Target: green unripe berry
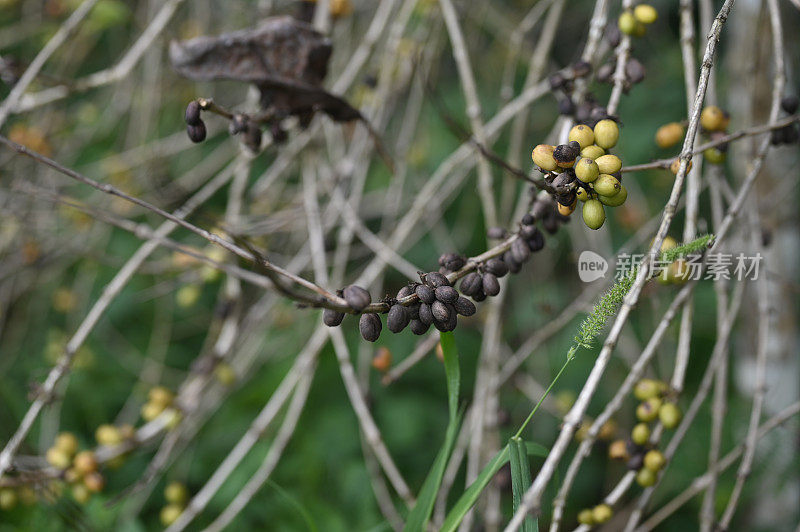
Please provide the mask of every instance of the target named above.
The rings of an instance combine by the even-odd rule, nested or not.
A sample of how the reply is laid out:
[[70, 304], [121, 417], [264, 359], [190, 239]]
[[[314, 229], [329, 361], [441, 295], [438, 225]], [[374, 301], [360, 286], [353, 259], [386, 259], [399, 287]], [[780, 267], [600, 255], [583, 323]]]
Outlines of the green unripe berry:
[[654, 449], [649, 451], [645, 454], [644, 461], [644, 466], [652, 471], [657, 472], [661, 470], [666, 464], [666, 459], [660, 451]]
[[651, 379], [641, 379], [635, 386], [633, 391], [634, 395], [638, 400], [643, 401], [659, 396], [663, 393], [665, 386], [662, 382]]
[[657, 473], [646, 467], [642, 467], [638, 472], [636, 476], [636, 482], [642, 487], [651, 487], [656, 483], [657, 479]]
[[674, 429], [680, 422], [682, 415], [680, 409], [673, 403], [666, 403], [661, 406], [658, 412], [659, 419], [663, 426], [668, 429]]
[[593, 184], [594, 189], [599, 195], [611, 197], [617, 194], [620, 190], [621, 186], [617, 178], [608, 174], [601, 174]]
[[588, 200], [589, 199], [589, 195], [587, 191], [583, 187], [579, 187], [576, 192], [576, 196], [579, 201], [584, 202]]
[[644, 24], [651, 24], [656, 21], [658, 15], [656, 10], [653, 6], [646, 4], [638, 4], [634, 9], [633, 14], [637, 22]]
[[596, 161], [597, 159], [605, 154], [605, 150], [595, 144], [594, 144], [581, 149], [581, 157], [589, 158]]
[[703, 155], [706, 160], [710, 163], [719, 165], [724, 163], [726, 158], [726, 153], [717, 148], [713, 147], [707, 149], [703, 151]]
[[662, 403], [661, 399], [657, 397], [653, 397], [641, 403], [636, 410], [636, 415], [639, 420], [645, 422], [649, 422], [653, 421], [658, 417], [658, 413]]
[[610, 149], [616, 145], [619, 137], [619, 127], [615, 121], [608, 119], [604, 119], [597, 123], [594, 128], [595, 144], [604, 149]]
[[594, 132], [588, 125], [580, 124], [573, 127], [570, 131], [568, 137], [569, 142], [574, 141], [579, 143], [581, 150], [590, 146], [594, 143]]
[[594, 160], [586, 158], [582, 158], [575, 164], [575, 174], [577, 178], [586, 183], [590, 183], [596, 180], [601, 173], [598, 165]]
[[160, 512], [160, 520], [163, 526], [167, 527], [176, 521], [183, 511], [183, 507], [175, 504], [169, 504], [162, 508]]
[[578, 523], [584, 525], [591, 526], [595, 524], [592, 509], [585, 509], [578, 513], [577, 517]]
[[647, 424], [643, 423], [638, 423], [633, 429], [631, 434], [631, 438], [634, 443], [641, 446], [646, 444], [649, 440], [650, 436], [650, 430]]
[[184, 505], [188, 499], [188, 490], [184, 484], [175, 481], [167, 485], [164, 491], [165, 500], [169, 503], [180, 505]]
[[71, 494], [74, 500], [79, 504], [86, 504], [91, 497], [91, 492], [85, 484], [81, 483], [77, 483], [72, 486], [71, 490]]
[[606, 504], [601, 504], [596, 506], [592, 509], [592, 513], [594, 521], [598, 524], [602, 524], [607, 522], [612, 518], [613, 512], [610, 506]]
[[214, 374], [216, 378], [222, 385], [227, 386], [232, 386], [236, 381], [237, 377], [235, 372], [233, 368], [228, 363], [224, 362], [220, 362], [214, 369]]
[[606, 196], [599, 195], [598, 200], [605, 205], [611, 207], [616, 207], [621, 205], [625, 203], [628, 194], [626, 188], [622, 185], [620, 185], [620, 189], [615, 195], [610, 197]]
[[8, 511], [13, 509], [17, 505], [18, 499], [17, 493], [14, 489], [10, 488], [0, 488], [0, 510]]
[[595, 160], [597, 164], [601, 174], [613, 174], [621, 170], [622, 166], [622, 162], [618, 156], [610, 154], [606, 154], [601, 156]]
[[540, 144], [535, 147], [532, 153], [532, 157], [533, 163], [546, 171], [554, 171], [558, 166], [557, 162], [553, 156], [554, 146], [544, 144]]
[[629, 10], [625, 10], [619, 17], [618, 22], [618, 26], [620, 30], [623, 34], [630, 35], [635, 35], [637, 28], [638, 22], [633, 13]]
[[585, 202], [584, 203], [582, 211], [583, 220], [588, 227], [595, 230], [599, 229], [604, 224], [605, 218], [605, 214], [603, 206], [599, 200], [594, 199], [590, 199]]

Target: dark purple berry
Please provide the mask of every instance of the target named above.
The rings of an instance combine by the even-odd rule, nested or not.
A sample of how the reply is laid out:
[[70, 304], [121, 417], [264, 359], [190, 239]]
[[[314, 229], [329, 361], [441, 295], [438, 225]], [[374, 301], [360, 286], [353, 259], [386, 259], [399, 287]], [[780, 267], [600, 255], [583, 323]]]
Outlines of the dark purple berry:
[[416, 319], [412, 319], [410, 323], [410, 328], [413, 334], [418, 335], [422, 335], [426, 333], [429, 328], [429, 324], [426, 324], [421, 321]]
[[428, 286], [424, 285], [418, 285], [415, 291], [420, 300], [425, 303], [429, 305], [433, 303], [436, 299], [434, 290]]
[[785, 112], [789, 114], [793, 114], [797, 111], [800, 106], [800, 99], [795, 95], [788, 95], [781, 100], [780, 104], [782, 108]]
[[433, 316], [432, 311], [430, 305], [424, 303], [420, 305], [419, 312], [419, 320], [426, 325], [430, 325], [433, 321]]
[[498, 240], [506, 238], [508, 234], [504, 228], [500, 227], [492, 227], [487, 230], [487, 238], [492, 239]]
[[460, 296], [453, 305], [457, 313], [463, 316], [472, 316], [476, 312], [476, 308], [474, 304], [466, 298], [462, 296]]
[[497, 278], [494, 274], [490, 273], [485, 273], [482, 280], [483, 286], [483, 290], [487, 296], [495, 296], [499, 294], [500, 290], [500, 286], [499, 282]]
[[458, 299], [459, 295], [458, 291], [454, 288], [450, 286], [440, 286], [435, 289], [435, 296], [437, 300], [442, 302], [446, 304], [452, 304]]
[[438, 321], [439, 322], [446, 323], [450, 316], [450, 314], [446, 305], [440, 301], [436, 300], [431, 305], [431, 309], [434, 320], [434, 322]]
[[199, 143], [205, 140], [207, 133], [205, 125], [203, 121], [199, 120], [198, 124], [192, 125], [187, 125], [187, 133], [191, 141], [195, 143]]
[[462, 293], [466, 295], [471, 296], [475, 294], [481, 290], [482, 283], [480, 273], [472, 272], [466, 276], [462, 279], [460, 287]]
[[185, 121], [187, 125], [194, 126], [198, 125], [201, 121], [201, 111], [200, 104], [196, 101], [191, 101], [187, 106], [185, 112]]
[[349, 306], [355, 310], [360, 311], [367, 307], [371, 303], [371, 298], [369, 292], [360, 286], [350, 285], [343, 289], [343, 296]]
[[344, 318], [344, 313], [340, 312], [330, 309], [324, 309], [323, 314], [323, 321], [326, 326], [331, 327], [335, 327], [341, 324]]
[[508, 273], [508, 267], [502, 259], [493, 258], [487, 261], [484, 266], [485, 271], [489, 272], [499, 278], [502, 277]]
[[399, 304], [395, 304], [390, 309], [387, 316], [387, 326], [391, 332], [398, 333], [404, 329], [408, 325], [410, 318], [406, 308]]
[[431, 272], [426, 275], [425, 280], [428, 285], [434, 288], [441, 286], [449, 286], [450, 284], [446, 276], [438, 272]]
[[381, 321], [378, 315], [373, 313], [368, 313], [366, 314], [362, 314], [359, 321], [359, 329], [361, 334], [364, 339], [370, 342], [374, 342], [379, 338], [382, 327]]

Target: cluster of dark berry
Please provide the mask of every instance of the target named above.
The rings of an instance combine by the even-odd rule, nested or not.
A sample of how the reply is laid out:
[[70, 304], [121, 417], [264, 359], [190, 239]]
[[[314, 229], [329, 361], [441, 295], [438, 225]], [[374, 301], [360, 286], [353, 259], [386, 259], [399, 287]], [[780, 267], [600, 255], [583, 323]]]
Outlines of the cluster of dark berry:
[[[502, 255], [479, 261], [468, 261], [464, 256], [454, 253], [443, 254], [439, 259], [440, 270], [420, 274], [420, 282], [412, 282], [400, 289], [394, 297], [388, 297], [381, 301], [388, 309], [386, 320], [387, 329], [396, 334], [409, 327], [416, 336], [426, 333], [432, 324], [438, 331], [447, 332], [456, 329], [458, 316], [471, 316], [477, 311], [473, 301], [478, 302], [500, 293], [500, 279], [507, 274], [519, 272], [532, 253], [543, 249], [545, 241], [543, 233], [535, 224], [538, 220], [546, 231], [554, 233], [566, 219], [558, 214], [551, 198], [546, 194], [534, 200], [531, 211], [522, 218], [519, 230], [507, 249]], [[361, 313], [359, 321], [360, 333], [365, 340], [373, 342], [378, 339], [382, 330], [382, 323], [379, 314], [374, 312], [363, 312], [371, 303], [370, 293], [362, 287], [351, 285], [336, 292], [355, 313]], [[330, 327], [341, 325], [346, 313], [332, 309], [324, 309], [323, 322]], [[489, 228], [488, 238], [500, 240], [508, 238], [510, 234], [503, 228]], [[459, 290], [453, 285], [461, 277]]]
[[553, 94], [558, 98], [559, 111], [561, 115], [572, 116], [583, 104], [577, 106], [574, 102], [572, 96], [575, 86], [575, 80], [581, 78], [587, 77], [591, 72], [592, 68], [590, 63], [581, 60], [570, 66], [549, 76], [548, 81]]
[[[797, 143], [800, 138], [797, 121], [790, 124], [779, 129], [773, 130], [771, 137], [771, 144], [776, 146], [782, 144], [792, 144]], [[800, 102], [796, 95], [785, 96], [781, 101], [781, 107], [787, 114], [792, 115], [797, 112]]]
[[[258, 122], [244, 113], [226, 114], [229, 119], [229, 133], [234, 136], [242, 133], [242, 141], [252, 152], [257, 153], [261, 148], [263, 136], [261, 128]], [[197, 143], [204, 141], [207, 135], [206, 125], [201, 118], [201, 111], [206, 110], [211, 104], [210, 100], [192, 100], [187, 106], [185, 113], [185, 121], [187, 125], [187, 133], [191, 141]], [[281, 126], [279, 122], [274, 122], [271, 126], [270, 132], [273, 140], [277, 144], [285, 142], [288, 137], [286, 132]]]
[[[623, 92], [626, 93], [631, 89], [633, 85], [640, 83], [644, 80], [646, 74], [646, 70], [643, 64], [634, 57], [630, 57], [626, 62], [624, 70], [625, 77], [622, 88]], [[604, 83], [613, 84], [616, 67], [616, 62], [610, 61], [600, 66], [597, 70], [596, 78], [599, 82]]]

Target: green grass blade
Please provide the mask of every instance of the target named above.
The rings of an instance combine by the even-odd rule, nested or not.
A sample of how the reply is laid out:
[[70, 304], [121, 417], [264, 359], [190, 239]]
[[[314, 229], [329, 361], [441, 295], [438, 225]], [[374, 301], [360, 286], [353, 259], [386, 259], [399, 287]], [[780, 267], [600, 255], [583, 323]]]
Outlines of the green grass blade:
[[[528, 459], [527, 448], [526, 443], [519, 438], [512, 438], [508, 447], [515, 445], [517, 451], [519, 471], [517, 475], [520, 479], [520, 502], [525, 492], [531, 487], [530, 465]], [[523, 522], [522, 528], [523, 532], [538, 532], [538, 519], [528, 516]]]
[[517, 443], [520, 439], [515, 437], [510, 439], [508, 444], [510, 465], [512, 484], [512, 506], [515, 513], [521, 502], [522, 495], [524, 492], [522, 470], [519, 449]]
[[440, 337], [444, 358], [448, 395], [449, 417], [445, 440], [421, 489], [415, 505], [409, 514], [403, 531], [410, 532], [423, 532], [433, 509], [442, 478], [459, 429], [461, 416], [458, 412], [458, 399], [460, 384], [460, 372], [457, 352], [453, 335], [452, 333], [442, 333]]
[[546, 458], [549, 453], [549, 449], [542, 445], [534, 442], [525, 442], [525, 446], [526, 450], [528, 456], [533, 456], [542, 458]]

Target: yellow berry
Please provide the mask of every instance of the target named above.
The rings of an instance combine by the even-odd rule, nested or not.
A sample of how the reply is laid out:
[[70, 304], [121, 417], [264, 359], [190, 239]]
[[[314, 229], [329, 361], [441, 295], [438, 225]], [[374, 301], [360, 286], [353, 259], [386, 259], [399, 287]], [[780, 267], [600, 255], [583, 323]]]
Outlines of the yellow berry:
[[582, 187], [579, 187], [576, 191], [576, 196], [579, 201], [583, 202], [589, 199], [589, 195], [587, 191]]
[[598, 200], [604, 205], [611, 207], [616, 207], [624, 204], [627, 198], [627, 189], [621, 184], [619, 190], [615, 195], [611, 196], [607, 196], [599, 195]]
[[618, 26], [620, 30], [623, 34], [630, 35], [636, 34], [638, 22], [632, 12], [626, 9], [619, 17], [618, 22]]
[[75, 501], [80, 504], [84, 504], [88, 502], [91, 497], [91, 492], [84, 483], [78, 483], [72, 486], [71, 491], [72, 496]]
[[62, 432], [56, 436], [56, 438], [53, 446], [63, 451], [68, 455], [73, 456], [77, 452], [78, 446], [78, 441], [74, 434], [67, 432]]
[[610, 444], [608, 452], [609, 458], [615, 460], [627, 460], [629, 457], [627, 446], [627, 444], [624, 440], [620, 439], [616, 440]]
[[575, 164], [575, 174], [577, 178], [586, 183], [591, 183], [597, 179], [601, 172], [597, 162], [588, 158], [582, 158]]
[[606, 504], [601, 504], [596, 506], [592, 509], [592, 513], [595, 523], [600, 524], [605, 523], [611, 519], [613, 512], [610, 506]]
[[642, 467], [638, 472], [636, 476], [636, 482], [642, 487], [651, 487], [656, 483], [657, 479], [657, 473], [654, 471], [646, 467]]
[[553, 154], [555, 147], [551, 145], [541, 144], [535, 147], [532, 153], [532, 157], [533, 163], [540, 167], [542, 170], [549, 171], [555, 170], [558, 166]]
[[95, 438], [98, 444], [106, 446], [115, 446], [122, 442], [123, 439], [119, 429], [117, 427], [110, 424], [103, 424], [96, 429]]
[[570, 131], [568, 137], [569, 142], [574, 141], [579, 143], [581, 150], [590, 146], [594, 143], [594, 132], [588, 125], [580, 124], [573, 127]]
[[577, 201], [573, 201], [571, 205], [567, 206], [563, 205], [559, 203], [557, 205], [557, 212], [563, 216], [567, 216], [571, 215], [574, 211], [577, 203]]
[[188, 491], [185, 485], [176, 481], [174, 481], [167, 485], [164, 491], [165, 500], [169, 503], [171, 503], [182, 506], [187, 502], [189, 495]]
[[236, 382], [237, 378], [236, 374], [234, 370], [230, 365], [225, 362], [221, 362], [214, 368], [214, 374], [216, 378], [222, 385], [227, 386], [232, 386]]
[[719, 165], [724, 163], [726, 158], [726, 153], [722, 151], [715, 147], [711, 147], [703, 151], [703, 155], [706, 160], [710, 163]]
[[201, 290], [199, 286], [191, 284], [181, 287], [176, 294], [176, 302], [180, 307], [185, 308], [193, 306], [198, 300], [201, 294]]
[[[661, 395], [665, 388], [664, 383], [651, 379], [641, 379], [635, 386], [633, 391], [636, 398], [641, 401], [645, 401], [651, 398], [657, 397]], [[663, 244], [662, 249], [663, 251]]]
[[65, 469], [70, 466], [71, 462], [71, 458], [69, 454], [66, 453], [62, 450], [56, 447], [50, 447], [46, 453], [46, 459], [48, 463], [55, 467], [59, 469]]
[[660, 451], [654, 449], [649, 451], [645, 454], [644, 461], [644, 466], [652, 471], [657, 472], [663, 468], [666, 464], [666, 459]]
[[587, 227], [596, 230], [600, 228], [604, 224], [605, 218], [605, 212], [602, 204], [599, 200], [591, 199], [584, 202], [582, 212], [583, 219]]
[[182, 513], [183, 511], [183, 507], [175, 504], [169, 504], [162, 508], [160, 512], [160, 520], [163, 526], [168, 526], [175, 522]]
[[[671, 163], [670, 168], [671, 172], [676, 175], [678, 174], [680, 167], [680, 159], [676, 159]], [[692, 167], [692, 161], [689, 161], [687, 166], [686, 173], [688, 174]]]
[[174, 394], [170, 390], [165, 387], [161, 386], [157, 386], [150, 389], [148, 393], [148, 400], [153, 403], [160, 405], [164, 407], [171, 405], [174, 398]]
[[604, 149], [609, 149], [615, 146], [619, 138], [619, 128], [616, 122], [610, 119], [600, 120], [594, 127], [595, 144]]
[[609, 419], [602, 425], [598, 434], [599, 439], [606, 441], [611, 440], [616, 435], [617, 429], [617, 423], [613, 419]]
[[636, 410], [636, 415], [639, 420], [645, 422], [651, 422], [657, 418], [659, 409], [662, 403], [660, 398], [656, 397], [652, 397], [639, 405]]
[[0, 510], [8, 511], [13, 509], [17, 505], [18, 499], [17, 493], [14, 489], [10, 488], [0, 488]]
[[680, 422], [682, 415], [680, 409], [673, 403], [666, 403], [661, 406], [658, 413], [659, 419], [663, 426], [668, 429], [674, 429]]
[[141, 415], [144, 420], [148, 422], [153, 420], [157, 418], [164, 410], [164, 406], [151, 402], [147, 402], [142, 406], [141, 411]]
[[593, 144], [581, 150], [581, 157], [589, 158], [596, 161], [597, 159], [605, 154], [605, 150], [597, 145]]
[[656, 10], [653, 6], [646, 4], [640, 4], [635, 7], [633, 12], [635, 19], [639, 22], [643, 24], [651, 24], [656, 21], [658, 15]]
[[350, 0], [331, 0], [329, 7], [330, 13], [332, 17], [337, 18], [349, 15], [353, 10], [352, 4]]
[[608, 197], [612, 197], [620, 191], [621, 186], [618, 179], [611, 175], [607, 174], [601, 174], [593, 184], [594, 190], [600, 195]]
[[650, 435], [650, 430], [646, 423], [638, 423], [633, 429], [631, 434], [631, 438], [633, 442], [637, 445], [645, 445], [649, 441]]
[[594, 525], [593, 513], [591, 509], [585, 509], [578, 513], [577, 517], [578, 523], [583, 525], [590, 526]]
[[684, 127], [679, 122], [671, 122], [660, 127], [657, 131], [655, 137], [656, 144], [661, 148], [668, 148], [676, 144], [681, 141], [684, 135]]
[[78, 474], [82, 476], [97, 470], [98, 465], [94, 453], [91, 451], [86, 450], [78, 453], [74, 458], [73, 465]]
[[601, 174], [613, 174], [621, 170], [622, 166], [622, 161], [616, 156], [611, 154], [601, 155], [598, 159], [594, 160], [597, 164]]
[[727, 127], [729, 120], [727, 116], [723, 110], [717, 106], [711, 105], [704, 108], [701, 113], [700, 120], [701, 127], [708, 132], [722, 131]]

